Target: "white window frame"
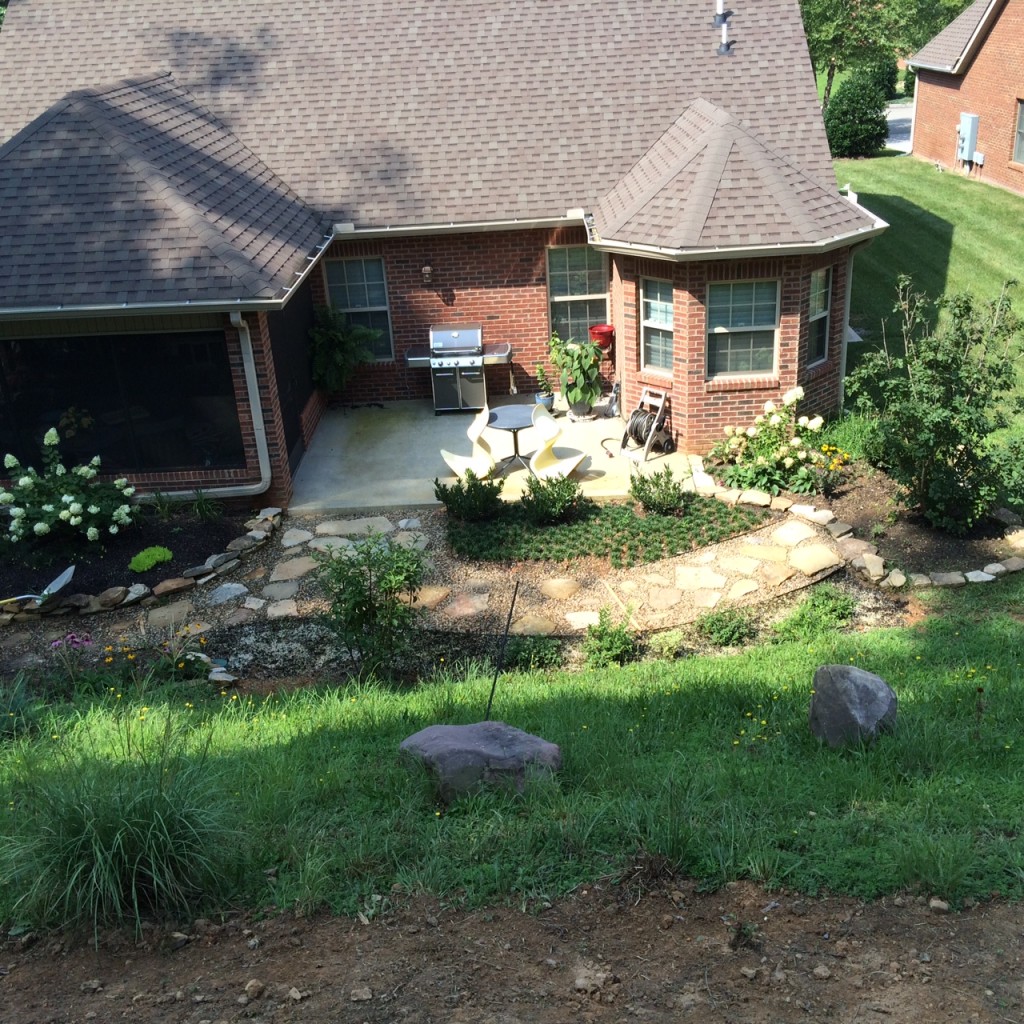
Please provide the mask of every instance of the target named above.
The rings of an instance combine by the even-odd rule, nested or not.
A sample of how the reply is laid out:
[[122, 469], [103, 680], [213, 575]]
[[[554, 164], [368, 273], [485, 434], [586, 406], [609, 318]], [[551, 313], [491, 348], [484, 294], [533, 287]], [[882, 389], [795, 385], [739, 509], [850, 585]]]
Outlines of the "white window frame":
[[[812, 271], [810, 281], [810, 292], [808, 310], [808, 365], [813, 366], [824, 362], [828, 359], [831, 318], [832, 284], [833, 279], [832, 266]], [[824, 344], [820, 355], [813, 351], [813, 342], [823, 320], [824, 322]], [[823, 289], [825, 300], [816, 311], [816, 297], [822, 294]], [[824, 289], [819, 283], [824, 277]]]
[[[324, 260], [324, 282], [330, 304], [345, 314], [350, 323], [352, 314], [384, 314], [386, 318], [386, 329], [376, 327], [384, 332], [387, 345], [387, 354], [382, 351], [374, 353], [374, 362], [394, 362], [394, 341], [386, 272], [383, 258], [378, 256], [368, 257], [343, 257]], [[348, 291], [345, 284], [332, 284], [330, 278], [330, 268], [338, 264], [375, 263], [380, 265], [381, 279], [384, 295], [382, 304], [349, 305], [345, 302], [339, 301], [341, 290]]]
[[1013, 161], [1024, 164], [1024, 100], [1017, 99], [1017, 118], [1013, 156]]
[[[603, 310], [600, 318], [587, 317], [588, 326], [608, 322], [608, 267], [605, 255], [585, 245], [548, 246], [546, 258], [548, 293], [549, 324], [552, 333], [557, 330], [556, 322], [564, 318], [556, 316], [556, 308], [562, 304], [567, 305], [574, 302], [603, 302]], [[571, 292], [555, 295], [552, 288], [552, 257], [557, 253], [564, 253], [574, 249], [586, 251], [589, 255], [597, 255], [600, 259], [603, 291]], [[575, 331], [566, 336], [560, 335], [563, 341], [573, 340], [578, 342], [589, 340], [589, 331], [585, 331], [582, 337], [577, 337]], [[587, 270], [588, 277], [594, 270]]]
[[[771, 376], [777, 374], [781, 297], [781, 282], [776, 279], [754, 279], [750, 280], [726, 281], [709, 283], [707, 287], [707, 299], [705, 307], [706, 319], [706, 349], [705, 353], [707, 373], [707, 378], [752, 377]], [[712, 327], [710, 323], [711, 295], [713, 289], [727, 287], [731, 288], [748, 284], [756, 286], [772, 285], [775, 290], [774, 308], [775, 312], [774, 322]], [[712, 371], [712, 343], [714, 338], [726, 337], [730, 335], [760, 334], [771, 332], [772, 340], [772, 355], [771, 366], [766, 368]]]
[[[674, 351], [674, 288], [671, 281], [649, 277], [642, 277], [640, 285], [641, 366], [643, 370], [658, 374], [671, 376], [673, 371]], [[652, 362], [650, 354], [650, 334], [653, 330], [668, 334], [668, 357], [669, 365], [665, 366]], [[669, 292], [668, 311], [668, 322], [650, 316], [650, 303], [657, 302], [663, 305], [664, 299], [650, 299], [648, 293], [651, 285], [667, 286]]]

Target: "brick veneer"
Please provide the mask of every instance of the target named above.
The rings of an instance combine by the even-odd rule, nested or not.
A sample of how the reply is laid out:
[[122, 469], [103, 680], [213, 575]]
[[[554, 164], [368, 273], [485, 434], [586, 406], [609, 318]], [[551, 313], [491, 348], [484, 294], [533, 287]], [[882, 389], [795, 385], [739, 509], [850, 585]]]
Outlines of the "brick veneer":
[[[918, 74], [913, 135], [913, 154], [920, 158], [935, 162], [946, 168], [967, 169], [972, 177], [1024, 194], [1024, 164], [1013, 161], [1018, 101], [1024, 100], [1024, 0], [1009, 0], [998, 16], [988, 35], [964, 74], [958, 76], [921, 69]], [[961, 112], [979, 115], [978, 151], [985, 154], [984, 166], [962, 165], [956, 158], [957, 133]]]
[[[617, 336], [613, 354], [601, 365], [606, 391], [616, 379], [622, 382], [622, 412], [635, 408], [645, 384], [671, 393], [672, 429], [681, 448], [703, 452], [722, 435], [723, 426], [751, 420], [769, 398], [776, 399], [799, 382], [805, 389], [807, 411], [826, 413], [838, 410], [841, 344], [848, 252], [841, 250], [822, 256], [798, 256], [756, 260], [679, 263], [609, 255], [609, 311]], [[444, 322], [482, 322], [486, 342], [512, 345], [511, 382], [524, 394], [535, 390], [535, 363], [547, 361], [549, 330], [546, 247], [586, 242], [582, 227], [483, 234], [460, 234], [430, 238], [375, 239], [333, 243], [326, 258], [383, 258], [387, 283], [396, 358], [360, 369], [345, 396], [351, 401], [363, 402], [431, 397], [429, 370], [407, 368], [404, 358], [409, 348], [427, 345], [429, 325]], [[708, 281], [780, 280], [780, 318], [778, 366], [773, 374], [708, 381], [705, 368], [706, 334], [705, 302]], [[644, 275], [674, 282], [675, 359], [671, 376], [641, 370], [638, 329], [638, 282]], [[806, 370], [807, 328], [805, 323], [811, 271], [824, 266], [834, 267], [828, 357], [823, 363]], [[487, 369], [488, 394], [503, 395], [510, 391], [509, 367], [493, 366]], [[325, 278], [322, 273], [312, 275], [315, 301], [327, 301]], [[431, 283], [423, 283], [421, 267], [432, 266]]]

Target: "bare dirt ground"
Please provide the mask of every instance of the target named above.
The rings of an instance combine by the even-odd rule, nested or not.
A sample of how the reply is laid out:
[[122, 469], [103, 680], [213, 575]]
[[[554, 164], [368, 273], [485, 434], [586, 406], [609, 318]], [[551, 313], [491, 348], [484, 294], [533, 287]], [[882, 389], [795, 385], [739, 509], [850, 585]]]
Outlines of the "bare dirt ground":
[[703, 895], [685, 883], [668, 882], [640, 897], [633, 880], [582, 887], [573, 898], [526, 913], [505, 906], [465, 911], [391, 893], [374, 919], [229, 918], [223, 923], [196, 921], [179, 933], [148, 928], [138, 942], [131, 933], [103, 934], [97, 950], [88, 938], [32, 937], [10, 940], [0, 948], [0, 1018], [7, 1024], [63, 1024], [116, 1021], [189, 1024], [243, 1021], [332, 1024], [558, 1024], [568, 1021], [731, 1022], [916, 1022], [1021, 1021], [1022, 1017], [1022, 935], [1019, 908], [991, 901], [955, 913], [934, 909], [921, 897], [866, 904], [847, 899], [810, 898], [740, 883]]

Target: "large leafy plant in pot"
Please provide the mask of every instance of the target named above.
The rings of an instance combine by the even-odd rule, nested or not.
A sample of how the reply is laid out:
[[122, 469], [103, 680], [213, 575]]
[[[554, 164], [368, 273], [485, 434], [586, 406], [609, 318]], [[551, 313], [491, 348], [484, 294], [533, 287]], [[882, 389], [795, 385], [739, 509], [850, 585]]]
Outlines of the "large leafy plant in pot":
[[309, 333], [312, 362], [313, 383], [331, 396], [342, 393], [360, 364], [374, 360], [372, 347], [381, 335], [381, 331], [349, 323], [344, 313], [332, 306], [318, 306], [315, 311], [315, 322]]
[[551, 337], [549, 349], [551, 361], [560, 373], [562, 395], [568, 403], [570, 411], [577, 416], [590, 413], [601, 394], [600, 365], [603, 351], [592, 341], [563, 341], [555, 332]]

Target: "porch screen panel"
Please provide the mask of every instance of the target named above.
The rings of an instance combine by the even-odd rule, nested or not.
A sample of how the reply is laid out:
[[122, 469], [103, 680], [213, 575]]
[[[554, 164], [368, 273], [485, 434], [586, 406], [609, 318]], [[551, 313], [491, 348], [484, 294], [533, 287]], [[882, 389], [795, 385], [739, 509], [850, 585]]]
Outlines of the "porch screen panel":
[[56, 427], [61, 437], [61, 452], [67, 466], [101, 456], [103, 473], [119, 473], [245, 467], [244, 452], [225, 338], [220, 331], [158, 334], [13, 340], [0, 341], [0, 449], [40, 469], [40, 443], [47, 428]]

